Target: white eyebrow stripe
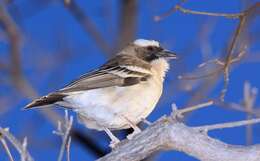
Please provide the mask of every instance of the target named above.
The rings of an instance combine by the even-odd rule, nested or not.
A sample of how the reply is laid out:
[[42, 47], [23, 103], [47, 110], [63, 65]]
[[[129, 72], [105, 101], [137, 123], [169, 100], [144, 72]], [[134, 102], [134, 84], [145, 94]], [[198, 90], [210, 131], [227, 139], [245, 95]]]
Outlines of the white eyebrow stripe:
[[160, 45], [158, 41], [152, 40], [138, 39], [134, 41], [134, 44], [142, 47], [153, 46], [160, 47]]
[[127, 69], [131, 71], [142, 73], [150, 75], [152, 75], [152, 72], [149, 70], [141, 67], [135, 66], [134, 66], [120, 65], [122, 66], [119, 66]]

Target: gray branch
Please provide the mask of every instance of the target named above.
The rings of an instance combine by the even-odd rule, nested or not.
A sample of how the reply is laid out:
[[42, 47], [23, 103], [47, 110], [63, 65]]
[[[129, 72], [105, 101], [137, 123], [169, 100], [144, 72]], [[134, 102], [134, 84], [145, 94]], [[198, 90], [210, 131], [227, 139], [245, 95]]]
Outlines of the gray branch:
[[174, 150], [178, 151], [183, 152], [200, 160], [205, 161], [260, 161], [260, 145], [246, 146], [230, 145], [209, 136], [207, 134], [205, 131], [198, 128], [189, 127], [184, 124], [177, 121], [176, 118], [168, 117], [163, 117], [150, 126], [145, 130], [141, 133], [137, 135], [131, 140], [125, 140], [121, 142], [119, 146], [107, 155], [99, 159], [98, 161], [138, 161], [143, 159], [149, 156], [153, 153], [160, 150]]
[[11, 134], [8, 130], [8, 128], [4, 128], [0, 127], [0, 137], [3, 137], [7, 139], [16, 149], [19, 153], [21, 158], [21, 161], [34, 161], [34, 160], [30, 154], [27, 150], [26, 148], [27, 142], [25, 138], [23, 142], [21, 142]]

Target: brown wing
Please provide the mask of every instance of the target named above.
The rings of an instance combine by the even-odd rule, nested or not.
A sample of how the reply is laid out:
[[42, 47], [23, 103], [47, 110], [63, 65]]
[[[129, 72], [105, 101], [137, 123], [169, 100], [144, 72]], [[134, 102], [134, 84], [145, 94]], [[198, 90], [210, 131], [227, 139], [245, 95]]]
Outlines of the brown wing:
[[[82, 76], [68, 85], [64, 88], [58, 91], [58, 92], [63, 93], [67, 93], [87, 90], [107, 87], [116, 86], [127, 86], [136, 84], [140, 82], [141, 81], [145, 81], [148, 76], [149, 78], [150, 65], [134, 57], [126, 55], [118, 55], [118, 56], [113, 59], [112, 59], [105, 64], [98, 70], [88, 73]], [[137, 66], [144, 70], [135, 70], [129, 67], [134, 67], [132, 66]]]
[[36, 99], [31, 103], [24, 108], [29, 108], [51, 104], [61, 101], [68, 95], [73, 92], [83, 91], [88, 90], [101, 88], [115, 86], [129, 86], [134, 85], [146, 80], [150, 75], [150, 66], [144, 62], [134, 57], [129, 56], [125, 55], [118, 55], [117, 57], [111, 60], [101, 67], [99, 70], [93, 71], [82, 76], [65, 87], [55, 92], [49, 94], [40, 98]]

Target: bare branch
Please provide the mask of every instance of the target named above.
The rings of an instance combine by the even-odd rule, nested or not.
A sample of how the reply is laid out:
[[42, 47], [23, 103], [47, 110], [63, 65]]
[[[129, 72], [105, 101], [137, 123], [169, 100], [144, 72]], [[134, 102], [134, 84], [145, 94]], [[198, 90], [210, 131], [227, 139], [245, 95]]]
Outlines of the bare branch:
[[231, 44], [227, 53], [228, 53], [225, 59], [225, 64], [223, 69], [224, 73], [224, 86], [221, 92], [220, 96], [220, 100], [223, 101], [224, 101], [225, 94], [226, 94], [229, 82], [229, 68], [232, 60], [232, 56], [233, 52], [235, 49], [235, 45], [238, 40], [239, 37], [243, 28], [244, 28], [246, 17], [244, 16], [240, 18], [240, 21], [238, 27], [236, 29], [235, 33], [231, 42]]
[[67, 151], [67, 158], [69, 161], [69, 151], [70, 143], [71, 141], [69, 136], [71, 128], [72, 128], [73, 121], [73, 117], [71, 115], [69, 118], [68, 113], [68, 112], [69, 111], [65, 110], [65, 115], [63, 124], [60, 123], [62, 122], [58, 122], [58, 127], [56, 131], [54, 131], [54, 133], [61, 136], [62, 138], [62, 146], [61, 146], [58, 158], [58, 161], [62, 161], [62, 159], [64, 154], [65, 148]]
[[[12, 82], [14, 86], [20, 92], [24, 95], [29, 98], [35, 98], [39, 96], [37, 92], [31, 85], [25, 77], [22, 72], [22, 70], [20, 62], [20, 52], [21, 36], [20, 34], [17, 26], [12, 19], [12, 17], [6, 12], [5, 8], [1, 5], [0, 6], [0, 27], [2, 27], [6, 33], [8, 38], [10, 42], [11, 64], [10, 76], [13, 81]], [[57, 113], [54, 111], [47, 108], [45, 110], [41, 110], [39, 111], [46, 119], [52, 123], [52, 125], [55, 125], [57, 120], [61, 120], [61, 116]], [[78, 131], [77, 136], [80, 137], [85, 137], [80, 133]]]
[[19, 54], [20, 52], [20, 40], [21, 38], [20, 33], [19, 33], [15, 23], [9, 15], [5, 9], [3, 5], [0, 5], [0, 27], [2, 27], [6, 34], [10, 42], [10, 49], [11, 61], [12, 65], [11, 72], [13, 76], [17, 76], [17, 77], [21, 75], [21, 66]]
[[243, 13], [234, 13], [236, 14], [228, 13], [218, 13], [208, 12], [196, 11], [188, 9], [185, 8], [179, 5], [177, 5], [176, 4], [175, 9], [181, 11], [183, 13], [187, 14], [202, 15], [209, 16], [222, 17], [235, 19], [239, 18], [245, 14]]
[[[124, 140], [117, 148], [107, 155], [97, 160], [100, 161], [108, 161], [112, 160], [121, 161], [138, 161], [145, 158], [155, 152], [161, 150], [175, 150], [183, 152], [196, 158], [200, 160], [215, 161], [221, 160], [222, 161], [256, 161], [260, 159], [260, 145], [250, 146], [242, 146], [230, 145], [210, 137], [206, 134], [197, 129], [189, 127], [175, 120], [175, 118], [169, 117], [163, 117], [156, 122], [141, 133], [136, 135], [132, 140]], [[259, 118], [258, 120], [242, 122], [239, 125], [245, 125], [248, 123], [255, 123], [260, 121]], [[238, 126], [238, 124], [239, 123], [233, 123], [232, 126]], [[228, 124], [223, 124], [226, 126]]]
[[[11, 66], [10, 74], [13, 81], [12, 81], [14, 86], [22, 93], [27, 97], [31, 98], [35, 98], [39, 96], [38, 95], [37, 93], [26, 79], [23, 74], [22, 71], [20, 59], [20, 47], [21, 41], [20, 43], [21, 36], [17, 27], [13, 20], [6, 11], [4, 7], [0, 4], [0, 27], [2, 27], [6, 33], [8, 37], [10, 42]], [[54, 112], [47, 109], [43, 111], [40, 112], [46, 117], [53, 123], [55, 123], [57, 119], [61, 118], [58, 114]]]
[[158, 16], [154, 16], [154, 21], [160, 21], [169, 16], [175, 12], [177, 11], [176, 5], [177, 6], [184, 4], [186, 1], [187, 0], [180, 0], [180, 2], [174, 6], [168, 11]]
[[[234, 53], [236, 46], [240, 40], [241, 39], [246, 38], [242, 37], [242, 33], [245, 32], [246, 27], [248, 24], [251, 17], [255, 14], [259, 13], [260, 12], [256, 10], [260, 8], [260, 2], [256, 3], [252, 6], [247, 9], [247, 10], [243, 12], [243, 15], [239, 17], [240, 19], [239, 25], [237, 27], [233, 37], [225, 59], [224, 72], [224, 86], [221, 92], [220, 96], [220, 100], [223, 101], [224, 101], [225, 94], [226, 94], [229, 82], [229, 69], [230, 65], [232, 62], [232, 57]], [[246, 44], [239, 44], [241, 45], [240, 50], [246, 47], [248, 45]]]
[[173, 115], [174, 118], [182, 118], [183, 116], [183, 114], [194, 111], [194, 110], [198, 110], [198, 109], [207, 107], [213, 104], [214, 103], [212, 100], [204, 103], [203, 103], [188, 107], [181, 109], [178, 110], [176, 105], [174, 104], [172, 105]]
[[[241, 60], [241, 58], [245, 55], [245, 51], [247, 48], [246, 40], [241, 40], [247, 38], [243, 37], [244, 34], [248, 24], [252, 17], [253, 17], [259, 13], [260, 3], [258, 2], [253, 5], [243, 12], [239, 14], [230, 14], [232, 15], [224, 14], [220, 14], [220, 16], [222, 16], [230, 18], [239, 18], [239, 24], [237, 27], [233, 37], [232, 38], [231, 43], [228, 49], [224, 62], [218, 59], [211, 60], [202, 64], [198, 67], [202, 67], [209, 63], [216, 63], [216, 64], [221, 66], [220, 68], [213, 71], [209, 73], [199, 76], [179, 76], [179, 79], [189, 79], [187, 80], [194, 79], [198, 79], [205, 78], [210, 76], [214, 76], [222, 71], [223, 71], [224, 75], [224, 86], [221, 91], [220, 96], [220, 101], [224, 101], [225, 94], [226, 94], [229, 82], [229, 72], [230, 66], [231, 64]], [[177, 5], [176, 7], [180, 9], [180, 11], [187, 11], [187, 13], [194, 14], [202, 14], [211, 15], [217, 16], [217, 14], [210, 13], [206, 12], [207, 13], [196, 11], [187, 10], [182, 7]], [[239, 47], [239, 51], [236, 57], [233, 58], [234, 53], [235, 55], [235, 50], [238, 45], [240, 45]]]
[[8, 157], [10, 161], [14, 161], [14, 160], [11, 153], [9, 148], [6, 142], [2, 137], [0, 133], [0, 140], [4, 148], [4, 150], [5, 150]]
[[201, 79], [206, 78], [217, 75], [218, 74], [221, 72], [222, 72], [223, 68], [218, 68], [220, 69], [217, 69], [213, 71], [200, 75], [196, 76], [182, 75], [178, 76], [178, 79], [188, 80]]
[[207, 131], [219, 129], [230, 128], [241, 126], [249, 125], [253, 124], [260, 123], [260, 118], [256, 119], [253, 119], [240, 121], [227, 123], [221, 123], [212, 125], [208, 125], [197, 127], [194, 128], [198, 130], [200, 131], [204, 131], [207, 132]]
[[67, 156], [66, 154], [67, 157], [67, 161], [70, 161], [70, 153], [71, 139], [71, 135], [68, 139], [68, 141], [66, 145], [66, 150], [67, 154], [66, 152]]
[[109, 45], [104, 39], [104, 38], [97, 29], [97, 28], [88, 16], [84, 14], [83, 10], [76, 4], [74, 0], [69, 0], [71, 1], [66, 0], [62, 0], [64, 1], [64, 5], [68, 10], [74, 17], [76, 19], [86, 32], [87, 34], [88, 32], [93, 39], [94, 39], [97, 44], [102, 50], [105, 54], [109, 54], [110, 53], [110, 49]]
[[136, 0], [126, 0], [122, 1], [118, 1], [120, 2], [120, 14], [119, 22], [120, 20], [118, 27], [119, 25], [119, 30], [117, 35], [119, 35], [117, 38], [115, 47], [113, 51], [111, 52], [113, 53], [117, 51], [122, 49], [126, 44], [132, 41], [135, 37], [136, 32], [136, 28], [137, 18], [138, 8], [137, 4], [138, 4]]
[[[246, 110], [247, 111], [253, 112], [254, 109], [253, 109], [256, 99], [257, 93], [257, 91], [258, 93], [257, 88], [253, 88], [253, 87], [251, 88], [250, 84], [247, 82], [245, 82], [244, 87], [244, 99], [243, 101], [244, 107]], [[252, 143], [252, 140], [253, 130], [251, 125], [247, 125], [246, 128], [246, 140], [248, 145]], [[248, 113], [247, 114], [247, 119], [252, 119], [252, 114]]]
[[5, 129], [0, 127], [0, 134], [4, 136], [3, 137], [7, 139], [16, 149], [20, 154], [21, 158], [21, 161], [24, 157], [24, 160], [31, 161], [33, 161], [33, 159], [30, 154], [27, 150], [26, 148], [26, 144], [22, 143], [21, 143], [8, 131], [9, 130], [5, 128]]
[[237, 103], [229, 102], [215, 101], [214, 103], [219, 106], [223, 108], [231, 109], [247, 113], [248, 114], [258, 117], [260, 117], [260, 112], [259, 109], [258, 111], [256, 106], [256, 108], [255, 107], [253, 111], [245, 109], [246, 108], [242, 105]]
[[237, 19], [244, 15], [244, 13], [218, 13], [208, 12], [198, 11], [187, 9], [181, 6], [182, 5], [187, 1], [185, 0], [183, 0], [178, 3], [178, 4], [173, 7], [167, 12], [159, 16], [155, 16], [154, 19], [155, 21], [159, 21], [167, 17], [177, 11], [179, 11], [185, 14], [202, 15], [208, 16], [221, 17], [229, 18], [233, 19]]

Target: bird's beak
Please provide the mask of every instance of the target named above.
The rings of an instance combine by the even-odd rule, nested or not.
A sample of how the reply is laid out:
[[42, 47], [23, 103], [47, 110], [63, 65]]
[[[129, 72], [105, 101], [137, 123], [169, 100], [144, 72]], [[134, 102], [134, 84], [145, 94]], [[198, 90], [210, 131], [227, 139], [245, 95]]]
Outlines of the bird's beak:
[[177, 59], [177, 55], [175, 53], [168, 50], [164, 50], [160, 52], [159, 51], [159, 55], [158, 53], [159, 57], [161, 57], [169, 59]]

